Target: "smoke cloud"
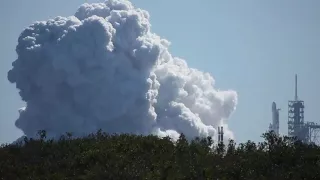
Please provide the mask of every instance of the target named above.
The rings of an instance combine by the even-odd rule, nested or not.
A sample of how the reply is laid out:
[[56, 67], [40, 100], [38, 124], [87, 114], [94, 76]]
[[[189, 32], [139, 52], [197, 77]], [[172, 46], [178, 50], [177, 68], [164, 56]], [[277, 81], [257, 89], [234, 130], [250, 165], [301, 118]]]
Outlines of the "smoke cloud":
[[172, 56], [168, 49], [170, 42], [151, 32], [148, 11], [136, 8], [128, 0], [109, 0], [103, 3], [84, 4], [79, 7], [74, 16], [66, 17], [58, 17], [44, 21], [35, 22], [24, 30], [19, 36], [16, 50], [18, 58], [12, 63], [13, 67], [8, 73], [8, 79], [11, 83], [15, 83], [21, 97], [26, 103], [26, 107], [19, 109], [20, 115], [14, 124], [29, 137], [34, 137], [39, 130], [46, 130], [49, 137], [57, 137], [66, 132], [72, 132], [76, 136], [81, 136], [101, 129], [106, 132], [117, 133], [155, 134], [161, 136], [170, 136], [175, 139], [183, 132], [187, 137], [202, 136], [216, 136], [216, 128], [223, 124], [226, 138], [233, 138], [233, 133], [228, 128], [226, 121], [235, 109], [237, 102], [237, 93], [233, 91], [217, 91], [214, 86], [215, 81], [211, 75], [189, 67], [185, 60]]

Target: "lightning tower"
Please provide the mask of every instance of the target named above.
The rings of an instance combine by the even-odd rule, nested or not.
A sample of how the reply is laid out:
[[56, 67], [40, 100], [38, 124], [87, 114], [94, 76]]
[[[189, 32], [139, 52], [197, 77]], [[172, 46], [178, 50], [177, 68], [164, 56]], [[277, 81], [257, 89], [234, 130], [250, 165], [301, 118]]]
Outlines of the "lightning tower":
[[218, 128], [218, 143], [222, 143], [223, 141], [223, 137], [224, 133], [223, 130], [223, 126], [219, 127]]

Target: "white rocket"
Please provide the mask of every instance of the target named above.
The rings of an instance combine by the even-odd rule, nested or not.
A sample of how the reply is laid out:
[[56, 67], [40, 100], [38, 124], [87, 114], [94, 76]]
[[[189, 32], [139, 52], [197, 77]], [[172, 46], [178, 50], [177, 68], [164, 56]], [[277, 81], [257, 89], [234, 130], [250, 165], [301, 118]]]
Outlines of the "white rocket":
[[274, 101], [272, 104], [272, 122], [269, 127], [269, 131], [273, 131], [276, 135], [279, 135], [279, 110], [281, 109], [277, 109], [276, 104]]

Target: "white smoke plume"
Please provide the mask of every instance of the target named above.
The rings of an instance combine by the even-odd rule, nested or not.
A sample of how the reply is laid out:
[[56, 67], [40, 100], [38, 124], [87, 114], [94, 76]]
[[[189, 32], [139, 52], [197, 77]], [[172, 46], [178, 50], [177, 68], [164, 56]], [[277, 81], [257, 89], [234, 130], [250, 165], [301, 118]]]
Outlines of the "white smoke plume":
[[19, 109], [20, 115], [15, 124], [19, 128], [29, 137], [34, 137], [39, 130], [46, 130], [49, 137], [57, 137], [67, 132], [72, 132], [75, 136], [79, 136], [94, 132], [99, 129], [112, 133], [127, 133], [168, 135], [175, 139], [183, 132], [187, 137], [202, 136], [216, 136], [216, 130], [219, 125], [223, 125], [226, 139], [233, 138], [233, 134], [228, 128], [226, 121], [235, 109], [237, 102], [237, 93], [233, 91], [219, 91], [214, 88], [214, 78], [208, 74], [188, 67], [185, 60], [174, 57], [169, 53], [168, 49], [170, 42], [151, 32], [148, 12], [134, 7], [128, 0], [109, 0], [103, 3], [82, 4], [73, 17], [58, 17], [45, 21], [35, 22], [24, 30], [19, 37], [16, 49], [18, 57], [13, 63], [13, 67], [8, 73], [8, 80], [17, 86], [22, 100], [26, 102], [26, 107]]

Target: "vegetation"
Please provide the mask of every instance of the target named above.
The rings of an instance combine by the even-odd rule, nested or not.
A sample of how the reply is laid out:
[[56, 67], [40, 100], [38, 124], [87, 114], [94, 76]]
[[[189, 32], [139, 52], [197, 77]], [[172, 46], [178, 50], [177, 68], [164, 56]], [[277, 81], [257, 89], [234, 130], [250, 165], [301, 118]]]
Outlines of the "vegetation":
[[0, 180], [63, 180], [67, 179], [80, 180], [109, 179], [113, 180], [124, 179], [133, 180], [137, 179], [164, 180], [180, 180], [184, 179], [209, 180], [215, 179], [224, 180], [241, 179], [252, 180], [313, 179], [320, 179], [320, 148], [315, 145], [302, 143], [292, 138], [286, 137], [278, 137], [271, 133], [263, 134], [265, 141], [257, 144], [251, 141], [237, 145], [232, 140], [226, 145], [222, 144], [214, 145], [211, 138], [196, 138], [190, 141], [182, 134], [177, 142], [173, 143], [169, 138], [159, 138], [155, 136], [142, 136], [125, 134], [117, 135], [111, 135], [100, 132], [83, 138], [71, 138], [71, 134], [61, 137], [59, 141], [45, 140], [45, 132], [41, 131], [39, 140], [24, 139], [24, 145], [3, 145], [0, 149]]

